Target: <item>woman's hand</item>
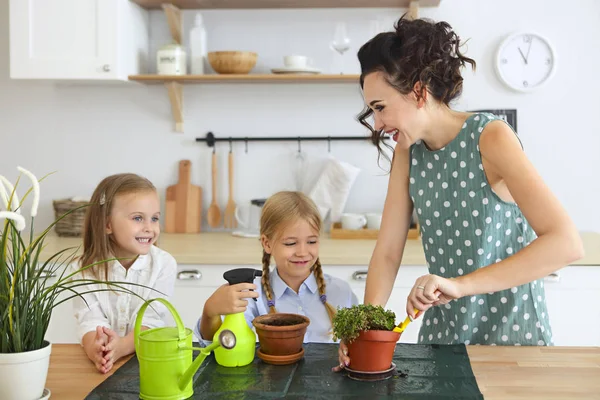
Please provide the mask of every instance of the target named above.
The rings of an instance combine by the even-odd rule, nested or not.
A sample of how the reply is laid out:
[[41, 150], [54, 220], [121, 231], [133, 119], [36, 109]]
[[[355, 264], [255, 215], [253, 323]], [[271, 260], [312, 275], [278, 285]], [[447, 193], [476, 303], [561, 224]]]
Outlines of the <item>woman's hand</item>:
[[350, 359], [348, 356], [348, 349], [346, 344], [342, 341], [341, 341], [339, 346], [338, 353], [339, 361], [339, 365], [336, 366], [332, 368], [333, 373], [334, 372], [338, 372], [340, 371], [350, 364]]
[[247, 298], [257, 298], [260, 296], [256, 291], [256, 285], [251, 283], [240, 283], [234, 285], [224, 284], [212, 294], [210, 298], [206, 301], [203, 314], [209, 317], [245, 312], [248, 304]]
[[415, 308], [421, 311], [424, 311], [434, 306], [448, 303], [452, 300], [463, 297], [462, 287], [459, 280], [455, 279], [448, 279], [432, 274], [421, 276], [416, 280], [415, 284], [408, 295], [406, 309], [408, 315], [412, 318], [416, 318], [414, 311]]

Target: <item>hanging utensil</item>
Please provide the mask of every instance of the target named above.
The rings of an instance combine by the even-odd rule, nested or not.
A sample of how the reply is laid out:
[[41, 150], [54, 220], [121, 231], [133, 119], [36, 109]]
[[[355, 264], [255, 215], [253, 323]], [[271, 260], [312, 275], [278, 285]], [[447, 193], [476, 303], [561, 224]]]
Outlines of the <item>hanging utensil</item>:
[[217, 164], [215, 148], [213, 148], [212, 161], [212, 201], [208, 210], [207, 217], [208, 224], [213, 228], [219, 227], [221, 223], [221, 212], [217, 203], [216, 196], [217, 167]]
[[237, 221], [235, 217], [236, 204], [233, 199], [233, 165], [232, 144], [230, 140], [230, 148], [228, 158], [229, 182], [229, 196], [228, 201], [225, 208], [224, 221], [224, 227], [230, 229], [237, 228]]

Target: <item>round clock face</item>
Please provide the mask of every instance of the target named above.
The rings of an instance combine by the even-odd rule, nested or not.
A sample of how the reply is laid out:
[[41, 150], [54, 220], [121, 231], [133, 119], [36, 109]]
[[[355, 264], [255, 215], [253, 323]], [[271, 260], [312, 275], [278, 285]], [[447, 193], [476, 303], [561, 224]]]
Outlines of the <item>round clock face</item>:
[[531, 91], [537, 89], [551, 77], [555, 69], [556, 59], [554, 50], [546, 39], [541, 36], [534, 33], [517, 33], [510, 36], [503, 41], [498, 50], [496, 58], [496, 68], [500, 78], [506, 85], [515, 90], [522, 91]]

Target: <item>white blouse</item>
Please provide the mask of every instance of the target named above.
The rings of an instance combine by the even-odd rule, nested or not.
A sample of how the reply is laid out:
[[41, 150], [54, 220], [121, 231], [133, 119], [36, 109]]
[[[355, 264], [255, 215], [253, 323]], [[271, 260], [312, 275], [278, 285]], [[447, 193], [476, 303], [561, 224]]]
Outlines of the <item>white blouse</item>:
[[[121, 337], [125, 336], [134, 329], [138, 311], [144, 302], [140, 298], [132, 294], [110, 290], [83, 294], [85, 301], [79, 296], [72, 299], [74, 313], [77, 323], [77, 333], [80, 344], [84, 335], [91, 331], [95, 331], [97, 326], [105, 326], [115, 331]], [[156, 290], [132, 285], [123, 285], [146, 300], [159, 297], [167, 299], [173, 295], [177, 268], [176, 260], [168, 253], [153, 245], [148, 255], [140, 255], [127, 271], [120, 262], [114, 261], [109, 266], [108, 280], [138, 284], [150, 287]], [[146, 310], [143, 318], [142, 325], [152, 328], [164, 326], [168, 311], [161, 303], [153, 302]], [[92, 290], [111, 288], [104, 284], [89, 284], [75, 288], [80, 293]], [[80, 267], [78, 262], [69, 265], [69, 273], [76, 272]], [[81, 278], [80, 272], [71, 279]], [[85, 273], [85, 278], [92, 278], [90, 274]], [[100, 278], [104, 280], [101, 272]]]

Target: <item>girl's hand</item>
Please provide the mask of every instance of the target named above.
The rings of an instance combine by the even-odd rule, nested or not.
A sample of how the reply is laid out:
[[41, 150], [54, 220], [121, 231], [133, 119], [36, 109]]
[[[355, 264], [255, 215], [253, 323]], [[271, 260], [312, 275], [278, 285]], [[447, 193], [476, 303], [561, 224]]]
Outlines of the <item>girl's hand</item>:
[[408, 295], [406, 308], [407, 314], [415, 319], [414, 308], [424, 311], [434, 306], [448, 303], [452, 300], [462, 297], [462, 288], [459, 281], [455, 279], [448, 279], [433, 274], [429, 274], [421, 277], [416, 280], [415, 284]]
[[109, 338], [106, 347], [105, 345], [104, 357], [105, 363], [101, 372], [105, 373], [109, 372], [112, 368], [115, 362], [122, 357], [120, 350], [120, 343], [121, 339], [117, 333], [111, 329], [105, 327], [103, 328], [104, 334]]
[[[98, 371], [103, 372], [104, 366], [106, 362], [104, 358], [105, 347], [108, 342], [108, 337], [104, 334], [102, 326], [97, 326], [95, 334], [93, 341], [89, 342], [89, 345], [84, 345], [84, 349], [88, 357], [94, 364]], [[87, 333], [91, 335], [91, 332]]]
[[256, 291], [256, 285], [251, 283], [241, 283], [233, 285], [224, 284], [212, 294], [205, 304], [203, 314], [209, 317], [245, 312], [248, 304], [248, 298], [257, 298], [260, 296]]
[[348, 349], [346, 344], [342, 341], [340, 341], [340, 344], [338, 352], [339, 360], [339, 365], [336, 366], [332, 368], [333, 373], [334, 372], [338, 372], [340, 371], [350, 364], [350, 359], [348, 356]]

